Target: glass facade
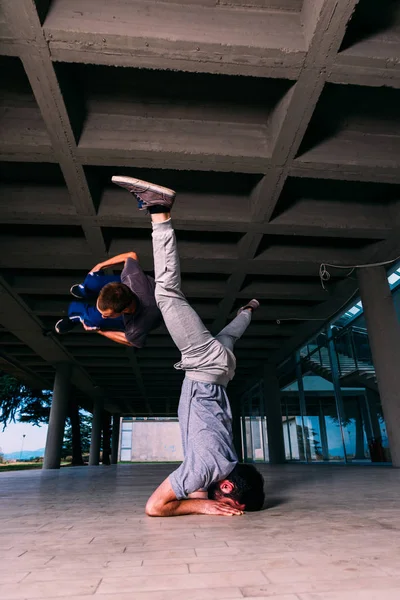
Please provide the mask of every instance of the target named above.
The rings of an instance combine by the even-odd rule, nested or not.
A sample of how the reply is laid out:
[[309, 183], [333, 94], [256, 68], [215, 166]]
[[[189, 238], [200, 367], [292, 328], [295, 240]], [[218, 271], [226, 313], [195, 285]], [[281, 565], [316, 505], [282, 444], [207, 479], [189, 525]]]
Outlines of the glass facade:
[[126, 419], [126, 418], [122, 420], [121, 429], [120, 457], [120, 461], [131, 461], [132, 447], [132, 434], [133, 424], [132, 419]]
[[[368, 336], [361, 303], [357, 302], [352, 307], [326, 326], [297, 352], [283, 363], [278, 369], [281, 397], [282, 422], [286, 461], [305, 462], [368, 463], [390, 463], [391, 457], [386, 428]], [[242, 443], [244, 460], [268, 460], [267, 431], [264, 413], [263, 385], [258, 384], [242, 397]], [[396, 267], [389, 278], [396, 310], [400, 320], [400, 268]]]
[[[284, 420], [286, 455], [289, 460], [298, 460], [308, 462], [328, 461], [341, 462], [390, 462], [390, 454], [384, 418], [366, 329], [359, 323], [342, 328], [334, 324], [328, 326], [297, 353], [293, 373], [293, 382], [281, 387], [283, 420]], [[289, 426], [287, 422], [290, 412], [294, 412], [297, 432], [297, 446], [289, 433]]]
[[269, 458], [268, 453], [268, 446], [266, 422], [263, 405], [264, 401], [262, 385], [256, 383], [242, 398], [242, 411], [241, 418], [242, 440], [242, 451], [245, 462], [268, 462]]

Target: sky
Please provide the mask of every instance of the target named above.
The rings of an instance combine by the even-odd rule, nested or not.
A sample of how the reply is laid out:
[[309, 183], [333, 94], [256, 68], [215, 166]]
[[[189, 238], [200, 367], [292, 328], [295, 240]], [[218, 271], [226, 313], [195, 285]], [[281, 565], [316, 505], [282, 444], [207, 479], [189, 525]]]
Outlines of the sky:
[[[3, 453], [8, 453], [20, 451], [23, 443], [23, 450], [36, 450], [45, 447], [46, 436], [48, 427], [46, 424], [39, 427], [31, 424], [21, 423], [10, 423], [3, 432], [1, 425], [0, 428], [0, 448]], [[23, 440], [23, 434], [27, 436]]]

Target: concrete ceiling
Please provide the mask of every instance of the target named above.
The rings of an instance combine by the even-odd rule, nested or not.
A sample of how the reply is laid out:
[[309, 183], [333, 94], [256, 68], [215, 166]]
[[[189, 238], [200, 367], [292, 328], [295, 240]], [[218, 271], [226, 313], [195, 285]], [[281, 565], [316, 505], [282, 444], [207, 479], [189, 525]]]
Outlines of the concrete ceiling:
[[0, 0], [1, 121], [0, 126], [0, 366], [37, 386], [52, 386], [56, 363], [73, 361], [73, 381], [79, 401], [89, 408], [93, 398], [102, 395], [109, 410], [135, 414], [175, 414], [182, 375], [171, 368], [178, 355], [164, 327], [150, 335], [147, 347], [137, 353], [80, 330], [63, 337], [46, 334], [67, 310], [70, 285], [81, 280], [88, 269], [108, 256], [135, 249], [145, 269], [152, 271], [149, 220], [137, 212], [127, 193], [109, 184], [112, 173], [135, 175], [179, 190], [174, 217], [179, 241], [185, 293], [214, 333], [247, 298], [258, 297], [262, 303], [247, 334], [237, 346], [238, 370], [231, 392], [241, 389], [263, 362], [278, 363], [356, 293], [356, 280], [337, 269], [324, 292], [318, 280], [320, 262], [344, 265], [391, 259], [400, 254], [400, 3], [386, 0], [350, 0], [187, 0], [183, 3], [127, 0]]

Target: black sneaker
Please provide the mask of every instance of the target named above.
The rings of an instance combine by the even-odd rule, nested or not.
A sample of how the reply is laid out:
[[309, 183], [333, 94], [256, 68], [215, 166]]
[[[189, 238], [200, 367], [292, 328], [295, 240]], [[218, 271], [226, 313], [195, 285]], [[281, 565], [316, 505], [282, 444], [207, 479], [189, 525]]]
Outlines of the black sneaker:
[[69, 332], [77, 325], [79, 321], [74, 321], [66, 317], [57, 322], [55, 325], [55, 331], [59, 334], [65, 334]]
[[173, 205], [176, 194], [175, 191], [161, 186], [127, 176], [113, 176], [111, 181], [127, 190], [135, 196], [138, 202], [138, 206], [139, 210], [146, 210], [154, 206], [163, 206], [167, 210], [164, 212], [169, 212]]
[[85, 299], [86, 297], [85, 290], [83, 284], [74, 284], [70, 289], [70, 293], [75, 297], [79, 299]]

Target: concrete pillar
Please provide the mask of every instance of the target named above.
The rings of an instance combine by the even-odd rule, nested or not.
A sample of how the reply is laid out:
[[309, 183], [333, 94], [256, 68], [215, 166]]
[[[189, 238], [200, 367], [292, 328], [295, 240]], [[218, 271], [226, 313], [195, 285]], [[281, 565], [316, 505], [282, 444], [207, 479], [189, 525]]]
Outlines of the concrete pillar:
[[46, 441], [43, 469], [58, 469], [60, 466], [65, 424], [68, 408], [70, 389], [71, 364], [67, 363], [61, 363], [57, 366], [54, 384], [52, 402], [50, 412], [49, 423]]
[[372, 356], [377, 378], [379, 391], [387, 430], [393, 466], [400, 467], [400, 403], [399, 399], [400, 379], [400, 323], [397, 317], [386, 273], [384, 267], [357, 268], [360, 293], [363, 305]]
[[113, 414], [112, 433], [112, 439], [111, 460], [111, 464], [117, 464], [118, 462], [119, 447], [120, 429], [120, 414]]
[[264, 370], [264, 404], [265, 414], [267, 421], [267, 430], [269, 454], [269, 462], [272, 464], [281, 464], [286, 462], [285, 455], [281, 408], [279, 381], [276, 374], [276, 369], [269, 365], [265, 365]]
[[94, 466], [99, 465], [100, 459], [101, 436], [102, 430], [103, 404], [102, 399], [95, 399], [93, 406], [93, 417], [92, 424], [91, 441], [89, 459], [89, 466]]

